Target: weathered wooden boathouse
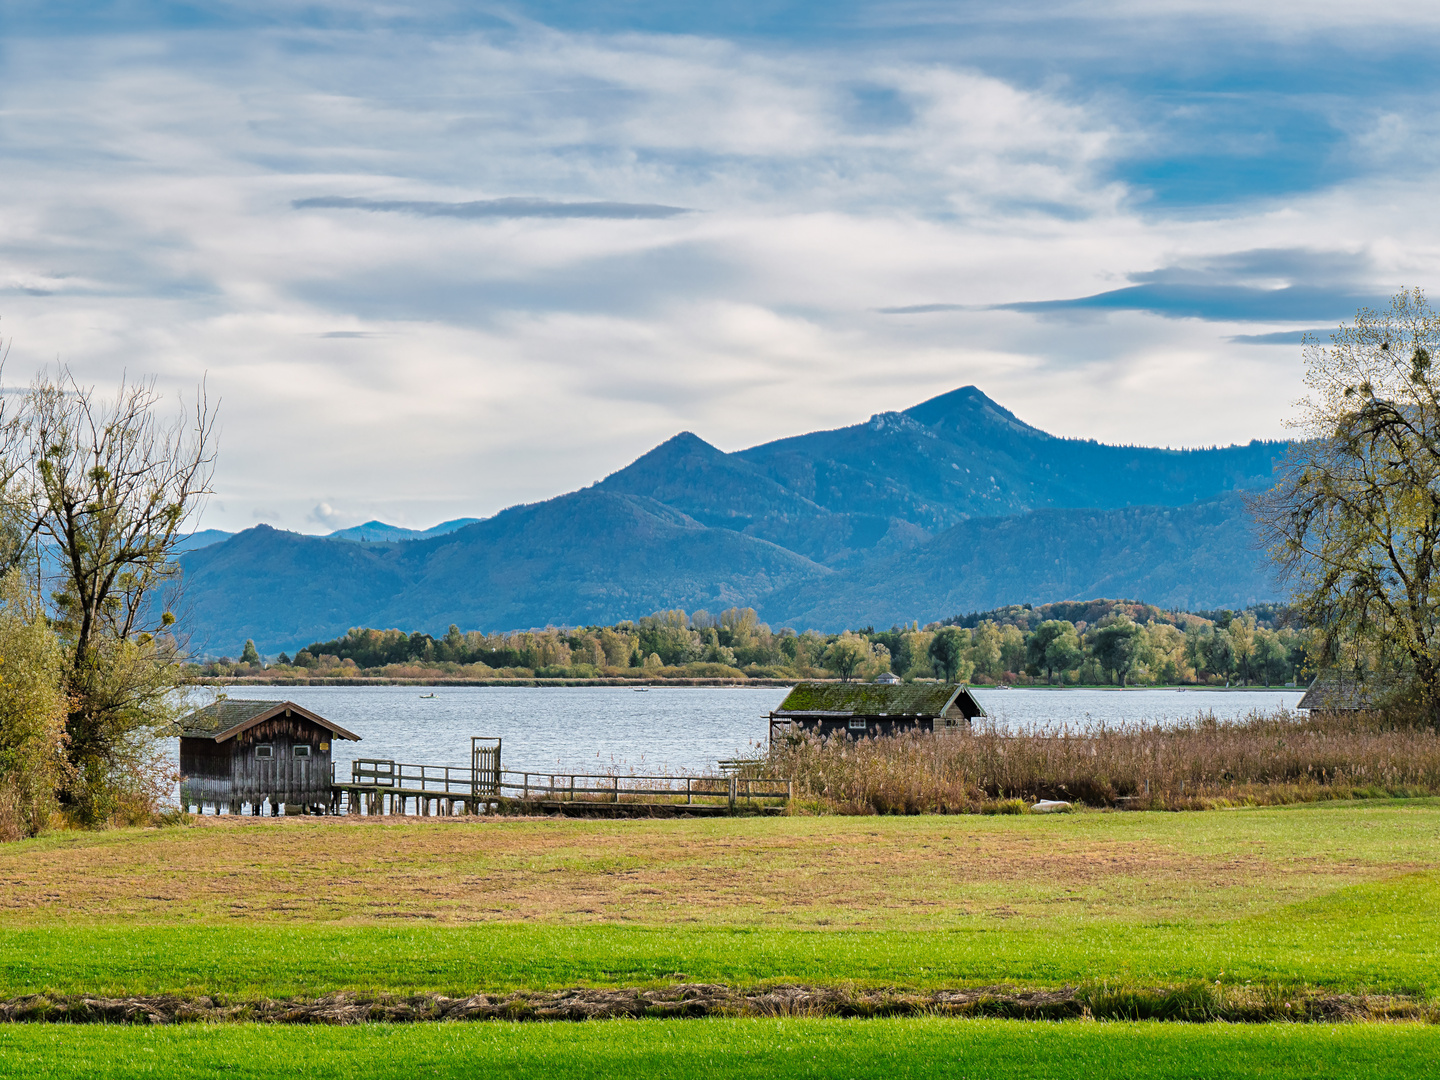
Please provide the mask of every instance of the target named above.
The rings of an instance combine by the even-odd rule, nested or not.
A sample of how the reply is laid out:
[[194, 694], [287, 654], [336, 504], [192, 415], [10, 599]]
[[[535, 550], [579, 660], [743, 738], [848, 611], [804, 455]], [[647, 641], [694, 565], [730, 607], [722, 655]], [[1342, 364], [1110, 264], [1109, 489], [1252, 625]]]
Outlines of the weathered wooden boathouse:
[[180, 722], [180, 801], [185, 810], [213, 805], [217, 812], [264, 814], [267, 804], [271, 815], [287, 812], [326, 812], [333, 808], [331, 744], [335, 738], [358, 741], [361, 737], [290, 701], [221, 699], [184, 717]]
[[778, 708], [769, 714], [769, 735], [772, 743], [790, 733], [812, 732], [823, 737], [838, 733], [858, 738], [897, 734], [903, 731], [968, 731], [973, 719], [987, 715], [966, 685], [958, 683], [876, 683], [842, 683], [798, 682]]

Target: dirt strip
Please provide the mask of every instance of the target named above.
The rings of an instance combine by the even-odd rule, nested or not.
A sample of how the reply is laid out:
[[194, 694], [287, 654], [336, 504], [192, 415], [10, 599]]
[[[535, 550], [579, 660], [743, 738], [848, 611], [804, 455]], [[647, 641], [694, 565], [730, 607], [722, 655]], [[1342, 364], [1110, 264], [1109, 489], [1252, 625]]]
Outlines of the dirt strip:
[[435, 994], [366, 996], [347, 992], [311, 999], [231, 1001], [209, 997], [152, 996], [115, 998], [81, 995], [32, 995], [0, 1001], [0, 1022], [159, 1024], [194, 1022], [245, 1022], [331, 1025], [479, 1020], [566, 1021], [618, 1018], [732, 1016], [736, 1017], [833, 1016], [864, 1017], [942, 1015], [1047, 1020], [1072, 1019], [1155, 1019], [1185, 1022], [1227, 1022], [1409, 1020], [1440, 1023], [1440, 1005], [1410, 997], [1304, 993], [1252, 987], [1214, 987], [1206, 984], [1150, 989], [1075, 988], [1028, 990], [1000, 986], [920, 992], [787, 985], [743, 990], [723, 985], [683, 983], [659, 989], [573, 989], [548, 993], [523, 992], [455, 998]]

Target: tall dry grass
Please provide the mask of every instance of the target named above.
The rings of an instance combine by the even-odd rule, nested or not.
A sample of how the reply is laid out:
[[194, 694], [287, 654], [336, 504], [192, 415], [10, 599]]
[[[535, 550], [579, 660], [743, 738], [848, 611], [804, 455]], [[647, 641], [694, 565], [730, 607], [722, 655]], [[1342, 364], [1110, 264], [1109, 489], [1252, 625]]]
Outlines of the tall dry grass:
[[796, 797], [833, 812], [849, 814], [991, 812], [1022, 800], [1054, 799], [1099, 806], [1166, 809], [1305, 801], [1342, 797], [1440, 793], [1440, 733], [1429, 729], [1384, 729], [1361, 716], [1307, 716], [1281, 711], [1253, 714], [1237, 722], [1218, 722], [1211, 713], [1178, 725], [1137, 725], [1048, 728], [1014, 735], [987, 724], [965, 734], [912, 733], [855, 741], [837, 735], [823, 740], [809, 734], [788, 739], [751, 767], [795, 779]]

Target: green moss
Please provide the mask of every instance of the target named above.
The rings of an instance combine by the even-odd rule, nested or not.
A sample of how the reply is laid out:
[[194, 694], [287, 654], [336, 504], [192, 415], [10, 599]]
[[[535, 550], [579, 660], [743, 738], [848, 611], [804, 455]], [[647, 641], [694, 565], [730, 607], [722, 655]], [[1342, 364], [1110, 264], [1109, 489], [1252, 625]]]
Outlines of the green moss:
[[832, 712], [865, 715], [939, 715], [958, 686], [953, 683], [927, 683], [893, 684], [859, 683], [840, 684], [803, 682], [796, 685], [779, 707], [778, 712]]

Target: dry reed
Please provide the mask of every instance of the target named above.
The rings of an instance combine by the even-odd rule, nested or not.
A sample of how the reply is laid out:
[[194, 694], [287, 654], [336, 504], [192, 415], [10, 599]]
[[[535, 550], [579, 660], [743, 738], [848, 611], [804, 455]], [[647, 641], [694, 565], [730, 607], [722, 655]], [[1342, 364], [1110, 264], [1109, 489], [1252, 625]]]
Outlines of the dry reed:
[[995, 812], [1043, 799], [1140, 809], [1197, 809], [1221, 806], [1440, 793], [1440, 733], [1429, 729], [1385, 729], [1365, 716], [1305, 716], [1285, 711], [1252, 714], [1237, 722], [1220, 722], [1207, 713], [1182, 724], [1058, 727], [1010, 734], [989, 723], [964, 734], [911, 733], [854, 741], [839, 735], [824, 739], [809, 735], [791, 736], [750, 767], [795, 779], [797, 798], [825, 811], [849, 814]]

